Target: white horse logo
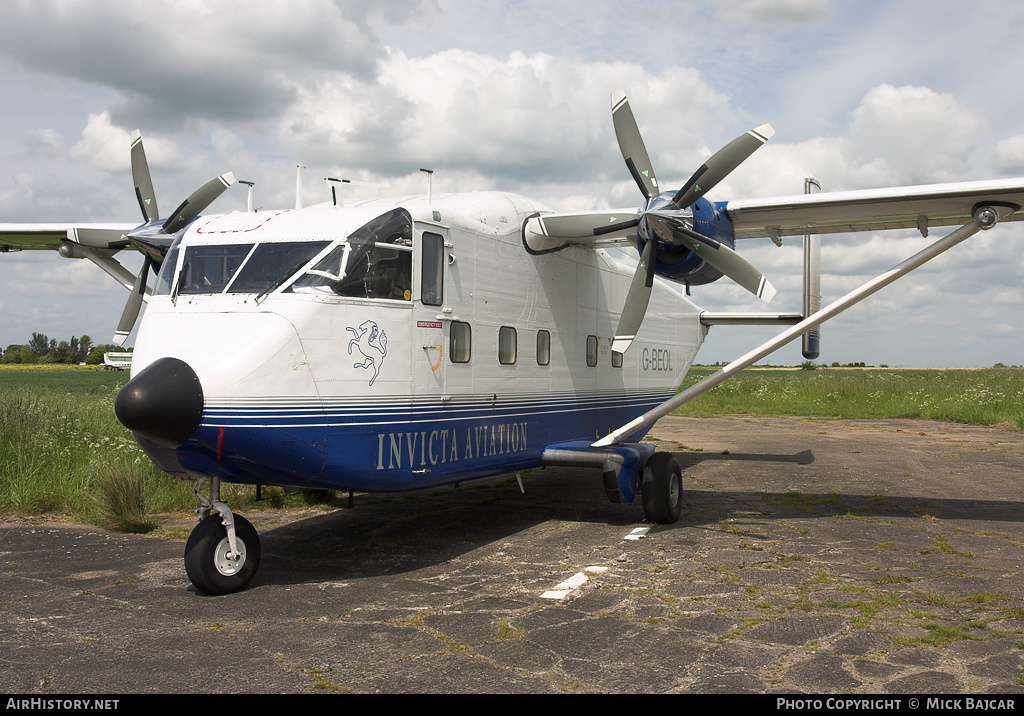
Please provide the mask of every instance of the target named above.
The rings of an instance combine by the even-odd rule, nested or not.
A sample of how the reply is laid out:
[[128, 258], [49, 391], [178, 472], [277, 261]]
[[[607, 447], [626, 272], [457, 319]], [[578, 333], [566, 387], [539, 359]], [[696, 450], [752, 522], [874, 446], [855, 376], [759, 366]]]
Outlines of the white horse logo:
[[371, 368], [373, 373], [368, 386], [372, 386], [379, 372], [381, 364], [387, 353], [386, 347], [387, 343], [386, 333], [372, 320], [367, 320], [360, 325], [358, 330], [352, 327], [347, 327], [346, 330], [351, 332], [355, 337], [348, 342], [348, 354], [352, 355], [353, 345], [364, 358], [363, 362], [352, 364], [356, 368]]

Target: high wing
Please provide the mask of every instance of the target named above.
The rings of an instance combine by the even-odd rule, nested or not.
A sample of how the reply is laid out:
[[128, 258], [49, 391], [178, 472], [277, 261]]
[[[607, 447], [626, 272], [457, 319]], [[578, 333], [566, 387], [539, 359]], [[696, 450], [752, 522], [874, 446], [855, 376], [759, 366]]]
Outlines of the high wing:
[[[1024, 207], [1024, 177], [1003, 180], [924, 185], [893, 188], [796, 195], [754, 199], [731, 200], [723, 204], [736, 239], [794, 236], [903, 229], [917, 229], [926, 235], [930, 227], [962, 225], [970, 220], [978, 203]], [[530, 247], [541, 251], [569, 243], [596, 247], [616, 239], [622, 243], [635, 233], [637, 209], [617, 209], [613, 210], [542, 215], [530, 220], [525, 228]], [[1024, 221], [1024, 213], [1013, 213], [1002, 221]]]
[[[978, 204], [1024, 206], [1024, 178], [1002, 180], [928, 185], [870, 190], [808, 194], [771, 198], [728, 201], [725, 206], [736, 239], [768, 237], [778, 240], [784, 236], [916, 228], [926, 236], [929, 227], [962, 225], [970, 220]], [[1006, 221], [1024, 220], [1024, 214], [1017, 212], [1001, 220]]]
[[[85, 223], [76, 225], [62, 224], [0, 224], [0, 252], [42, 249], [57, 250], [67, 241], [95, 248], [125, 248], [129, 247], [128, 234], [138, 224], [120, 223]], [[98, 247], [96, 237], [103, 237], [103, 245]], [[121, 244], [118, 246], [110, 246], [117, 243]]]
[[135, 286], [138, 277], [113, 258], [121, 250], [132, 247], [127, 234], [137, 226], [133, 224], [96, 223], [92, 224], [85, 223], [72, 226], [65, 224], [13, 224], [0, 224], [0, 253], [28, 250], [56, 250], [66, 258], [87, 258], [124, 287], [130, 290]]

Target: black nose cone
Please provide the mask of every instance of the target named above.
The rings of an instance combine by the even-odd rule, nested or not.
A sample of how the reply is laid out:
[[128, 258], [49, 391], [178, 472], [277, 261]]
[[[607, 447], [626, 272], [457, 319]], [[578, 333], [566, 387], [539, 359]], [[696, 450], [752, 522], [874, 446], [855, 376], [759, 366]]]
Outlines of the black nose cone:
[[202, 387], [196, 374], [187, 363], [175, 358], [165, 357], [152, 363], [122, 387], [115, 400], [115, 412], [120, 422], [137, 434], [156, 443], [169, 447], [177, 447], [194, 434], [201, 422], [204, 404]]

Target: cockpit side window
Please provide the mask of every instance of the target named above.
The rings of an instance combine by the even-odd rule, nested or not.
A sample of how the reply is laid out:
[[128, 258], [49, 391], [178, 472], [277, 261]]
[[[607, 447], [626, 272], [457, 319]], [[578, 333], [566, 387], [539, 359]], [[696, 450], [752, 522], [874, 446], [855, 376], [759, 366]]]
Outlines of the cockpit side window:
[[160, 267], [156, 284], [153, 291], [153, 295], [170, 295], [176, 269], [179, 252], [180, 236], [171, 246]]
[[412, 231], [412, 217], [403, 209], [397, 209], [378, 217], [352, 233], [344, 243], [333, 250], [291, 285], [285, 292], [312, 294], [330, 294], [349, 297], [411, 301]]

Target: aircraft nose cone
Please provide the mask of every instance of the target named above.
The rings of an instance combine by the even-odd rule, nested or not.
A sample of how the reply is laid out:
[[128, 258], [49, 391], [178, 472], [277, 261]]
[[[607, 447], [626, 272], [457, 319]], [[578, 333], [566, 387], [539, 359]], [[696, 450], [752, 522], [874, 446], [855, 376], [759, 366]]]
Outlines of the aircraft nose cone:
[[177, 447], [194, 434], [201, 422], [204, 404], [204, 397], [201, 384], [196, 374], [188, 364], [176, 358], [165, 357], [157, 360], [143, 370], [122, 387], [115, 400], [115, 412], [120, 422], [140, 436], [166, 447]]

